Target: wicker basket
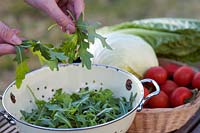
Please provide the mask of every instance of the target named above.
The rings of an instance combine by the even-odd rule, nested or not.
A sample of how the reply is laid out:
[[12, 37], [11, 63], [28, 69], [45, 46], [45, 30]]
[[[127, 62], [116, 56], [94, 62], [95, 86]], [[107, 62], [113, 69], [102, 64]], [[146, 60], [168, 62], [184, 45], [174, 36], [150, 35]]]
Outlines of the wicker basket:
[[163, 133], [173, 131], [180, 128], [181, 127], [196, 113], [200, 106], [200, 92], [197, 96], [197, 99], [190, 103], [174, 108], [166, 108], [148, 109], [144, 108], [141, 112], [137, 112], [136, 116], [133, 123], [130, 128], [128, 132], [131, 133]]
[[[175, 108], [162, 108], [150, 109], [144, 108], [141, 112], [137, 112], [136, 116], [133, 123], [130, 128], [128, 132], [129, 133], [161, 133], [170, 132], [180, 128], [181, 127], [197, 112], [200, 107], [200, 92], [199, 92], [196, 99], [192, 102]], [[159, 59], [160, 64], [162, 64], [173, 63], [181, 65], [185, 65], [185, 64], [171, 60], [167, 59]], [[196, 68], [196, 70], [198, 69], [200, 68]]]

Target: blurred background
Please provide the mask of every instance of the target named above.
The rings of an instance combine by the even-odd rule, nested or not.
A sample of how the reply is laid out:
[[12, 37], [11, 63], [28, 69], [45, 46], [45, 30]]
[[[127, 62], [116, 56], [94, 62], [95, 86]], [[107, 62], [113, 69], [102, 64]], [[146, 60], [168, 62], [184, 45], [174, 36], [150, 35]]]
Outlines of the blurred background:
[[[102, 26], [106, 26], [120, 23], [121, 22], [147, 18], [169, 17], [188, 18], [200, 18], [200, 0], [85, 0], [86, 5], [85, 12], [85, 19], [90, 22], [96, 21], [101, 22]], [[31, 7], [25, 3], [21, 0], [0, 0], [0, 20], [2, 21], [11, 27], [21, 29], [21, 36], [30, 39], [40, 40], [43, 42], [47, 42], [55, 44], [59, 44], [63, 38], [63, 33], [57, 28], [55, 28], [50, 31], [47, 30], [48, 27], [54, 23], [47, 15]], [[0, 56], [0, 93], [2, 93], [8, 84], [10, 84], [15, 78], [15, 66], [16, 64], [12, 61], [15, 55]], [[29, 62], [31, 69], [35, 69], [40, 67], [35, 57], [31, 57]]]

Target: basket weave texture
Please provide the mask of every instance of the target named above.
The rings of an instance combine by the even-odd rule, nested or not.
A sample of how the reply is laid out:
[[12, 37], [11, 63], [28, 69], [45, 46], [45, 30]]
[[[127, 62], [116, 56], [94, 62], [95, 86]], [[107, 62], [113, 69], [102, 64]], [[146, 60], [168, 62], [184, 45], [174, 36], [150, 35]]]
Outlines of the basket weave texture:
[[200, 107], [200, 93], [198, 93], [197, 97], [193, 102], [174, 108], [162, 108], [150, 109], [144, 108], [141, 112], [137, 112], [136, 116], [134, 120], [134, 121], [129, 129], [128, 133], [161, 133], [170, 132], [180, 128], [181, 127], [195, 114]]
[[[141, 112], [137, 112], [136, 116], [131, 126], [128, 131], [128, 133], [165, 133], [173, 131], [180, 128], [197, 112], [200, 107], [200, 92], [199, 92], [196, 97], [196, 98], [193, 102], [173, 108], [158, 108], [154, 109], [144, 108]], [[159, 58], [159, 63], [161, 66], [171, 63], [176, 64], [181, 66], [188, 65], [177, 61], [171, 60], [172, 59]], [[193, 67], [195, 71], [200, 71], [200, 67], [195, 65]]]

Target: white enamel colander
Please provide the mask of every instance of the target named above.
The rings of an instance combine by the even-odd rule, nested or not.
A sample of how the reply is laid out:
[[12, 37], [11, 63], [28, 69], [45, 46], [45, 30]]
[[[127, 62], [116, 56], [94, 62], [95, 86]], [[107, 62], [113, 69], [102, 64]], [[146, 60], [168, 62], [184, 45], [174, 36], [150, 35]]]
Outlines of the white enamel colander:
[[[140, 81], [133, 75], [127, 72], [115, 67], [103, 65], [99, 65], [93, 64], [91, 70], [87, 70], [86, 68], [83, 68], [81, 64], [77, 63], [78, 64], [63, 65], [59, 65], [59, 71], [51, 71], [48, 67], [44, 67], [27, 74], [20, 88], [18, 90], [15, 85], [15, 82], [11, 83], [5, 91], [2, 97], [2, 103], [4, 108], [6, 112], [4, 115], [11, 123], [16, 124], [18, 128], [20, 133], [54, 133], [58, 132], [75, 133], [125, 133], [133, 122], [136, 112], [141, 110], [144, 103], [147, 100], [151, 97], [158, 94], [160, 90], [156, 82], [150, 79], [145, 79]], [[30, 124], [24, 121], [20, 120], [21, 115], [20, 110], [24, 110], [29, 111], [36, 107], [34, 103], [34, 99], [30, 92], [27, 88], [27, 84], [31, 88], [33, 92], [38, 99], [49, 100], [53, 95], [57, 89], [62, 88], [66, 93], [78, 92], [80, 88], [87, 87], [91, 89], [107, 88], [111, 89], [116, 97], [124, 97], [128, 100], [132, 91], [133, 94], [138, 93], [133, 103], [133, 109], [126, 114], [116, 119], [106, 123], [99, 125], [89, 127], [79, 128], [50, 128], [42, 127]], [[143, 85], [141, 85], [145, 82], [150, 82], [154, 84], [156, 91], [150, 94], [145, 98], [143, 98], [144, 94]]]

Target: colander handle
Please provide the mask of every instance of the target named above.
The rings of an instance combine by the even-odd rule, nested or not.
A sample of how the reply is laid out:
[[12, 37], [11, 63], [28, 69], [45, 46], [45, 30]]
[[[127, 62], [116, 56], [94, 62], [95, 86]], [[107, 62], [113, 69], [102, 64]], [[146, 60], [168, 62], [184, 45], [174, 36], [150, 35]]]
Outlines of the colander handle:
[[142, 101], [137, 109], [138, 113], [139, 112], [142, 110], [144, 103], [152, 97], [158, 95], [160, 91], [160, 88], [156, 81], [151, 79], [145, 79], [141, 80], [141, 84], [142, 82], [143, 84], [146, 83], [152, 83], [154, 86], [156, 90], [146, 96]]
[[[0, 111], [0, 113], [10, 124], [15, 125], [16, 124], [12, 117], [7, 113], [6, 114], [6, 110], [5, 112], [2, 108]], [[2, 95], [0, 95], [0, 99], [2, 102]]]

